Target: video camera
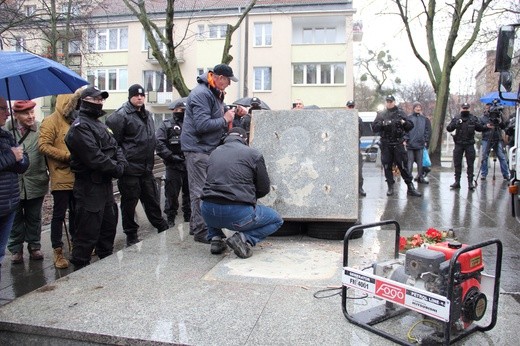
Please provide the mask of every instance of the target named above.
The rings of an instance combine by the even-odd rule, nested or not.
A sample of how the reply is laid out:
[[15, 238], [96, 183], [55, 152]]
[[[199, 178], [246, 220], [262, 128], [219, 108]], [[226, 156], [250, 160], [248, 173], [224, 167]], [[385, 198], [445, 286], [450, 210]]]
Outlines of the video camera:
[[493, 126], [499, 125], [502, 121], [503, 106], [501, 105], [499, 100], [498, 99], [494, 99], [491, 106], [489, 110], [489, 118], [490, 124], [495, 125]]

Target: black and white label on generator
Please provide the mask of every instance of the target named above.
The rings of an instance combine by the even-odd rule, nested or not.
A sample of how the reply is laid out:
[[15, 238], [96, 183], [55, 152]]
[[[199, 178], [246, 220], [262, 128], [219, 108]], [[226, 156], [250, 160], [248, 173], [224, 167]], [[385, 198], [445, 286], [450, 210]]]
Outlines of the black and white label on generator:
[[342, 279], [343, 285], [354, 289], [358, 289], [376, 297], [392, 302], [442, 321], [449, 321], [450, 306], [450, 302], [446, 297], [394, 281], [349, 267], [344, 267]]

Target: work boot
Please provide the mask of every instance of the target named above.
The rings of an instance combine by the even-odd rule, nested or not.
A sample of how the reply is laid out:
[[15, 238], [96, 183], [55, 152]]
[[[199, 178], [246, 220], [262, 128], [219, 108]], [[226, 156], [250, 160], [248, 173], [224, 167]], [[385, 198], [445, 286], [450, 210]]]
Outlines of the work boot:
[[429, 181], [424, 178], [423, 176], [422, 176], [418, 178], [417, 181], [420, 184], [429, 184]]
[[126, 243], [128, 247], [138, 243], [140, 240], [137, 235], [137, 233], [129, 233], [125, 236], [127, 237], [126, 242]]
[[407, 191], [407, 195], [416, 197], [420, 197], [423, 195], [415, 189], [413, 182], [408, 182], [410, 183], [407, 183], [408, 189]]
[[475, 187], [472, 179], [468, 179], [468, 189], [472, 191], [473, 189], [474, 191]]
[[458, 179], [456, 179], [454, 183], [450, 185], [450, 188], [453, 189], [460, 189], [461, 185], [460, 187], [460, 180]]
[[69, 264], [69, 262], [68, 262], [63, 255], [63, 251], [61, 247], [60, 247], [53, 249], [54, 255], [54, 263], [55, 267], [59, 269], [63, 269], [68, 268]]
[[14, 264], [18, 264], [23, 263], [24, 259], [23, 258], [23, 249], [22, 249], [18, 252], [16, 252], [12, 254], [11, 259], [11, 263]]
[[388, 187], [388, 190], [386, 194], [388, 196], [392, 196], [394, 193], [394, 183], [387, 183]]

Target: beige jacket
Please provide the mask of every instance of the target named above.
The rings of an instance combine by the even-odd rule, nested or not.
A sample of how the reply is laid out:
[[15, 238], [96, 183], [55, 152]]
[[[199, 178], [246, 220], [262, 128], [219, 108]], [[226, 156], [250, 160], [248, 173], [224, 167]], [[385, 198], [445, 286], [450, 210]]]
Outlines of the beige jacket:
[[79, 91], [74, 94], [57, 95], [55, 112], [50, 115], [43, 120], [40, 128], [39, 147], [40, 152], [44, 154], [46, 158], [51, 182], [51, 191], [58, 190], [72, 190], [74, 182], [74, 174], [70, 169], [70, 153], [65, 143], [64, 139], [74, 119], [75, 108], [80, 96]]

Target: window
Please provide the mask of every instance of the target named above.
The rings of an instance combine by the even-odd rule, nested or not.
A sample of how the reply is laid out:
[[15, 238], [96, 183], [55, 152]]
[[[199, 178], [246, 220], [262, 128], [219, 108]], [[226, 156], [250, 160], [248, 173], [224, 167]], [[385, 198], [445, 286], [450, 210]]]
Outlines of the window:
[[[79, 16], [81, 12], [81, 9], [79, 4], [71, 4], [70, 9], [70, 15], [74, 17]], [[67, 14], [69, 10], [69, 3], [63, 3], [61, 7], [61, 13], [63, 14]]]
[[128, 28], [110, 28], [112, 29], [89, 30], [89, 46], [90, 50], [95, 51], [128, 50]]
[[293, 64], [293, 84], [305, 84], [309, 85], [316, 84], [324, 85], [335, 84], [345, 84], [345, 63], [322, 63], [318, 64]]
[[201, 39], [199, 40], [206, 38], [205, 27], [203, 24], [199, 24], [198, 27], [197, 39]]
[[271, 91], [272, 89], [272, 84], [271, 80], [272, 72], [272, 68], [270, 67], [255, 67], [254, 70], [254, 77], [255, 83], [254, 90], [257, 91]]
[[119, 91], [125, 91], [128, 87], [128, 74], [126, 68], [110, 68], [108, 69], [103, 69], [91, 70], [87, 71], [87, 79], [91, 85], [96, 85], [100, 90]]
[[[153, 35], [160, 48], [164, 53], [165, 51], [165, 45], [159, 38], [158, 34], [154, 31], [153, 30]], [[150, 47], [150, 43], [143, 29], [144, 43], [144, 50], [148, 50]], [[165, 28], [161, 28], [163, 29], [159, 29], [163, 32], [163, 36], [165, 32]]]
[[302, 43], [307, 44], [319, 44], [336, 43], [336, 28], [332, 27], [316, 27], [314, 28], [303, 28], [302, 35]]
[[225, 25], [209, 25], [209, 38], [212, 39], [220, 39], [225, 38], [227, 30], [227, 25], [223, 24]]
[[168, 92], [172, 92], [173, 88], [172, 83], [167, 80], [166, 76], [163, 72], [159, 71], [148, 70], [143, 72], [144, 74], [144, 86], [146, 91]]
[[26, 51], [25, 46], [25, 38], [23, 37], [16, 37], [15, 40], [15, 50], [18, 52], [24, 52]]
[[255, 23], [254, 27], [255, 31], [255, 41], [254, 45], [257, 46], [271, 46], [272, 44], [272, 23]]
[[36, 11], [36, 5], [26, 5], [25, 7], [24, 5], [25, 15], [29, 17], [30, 16], [34, 15]]

